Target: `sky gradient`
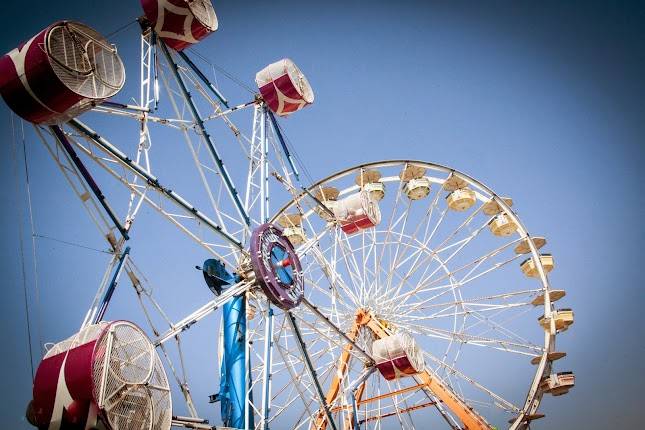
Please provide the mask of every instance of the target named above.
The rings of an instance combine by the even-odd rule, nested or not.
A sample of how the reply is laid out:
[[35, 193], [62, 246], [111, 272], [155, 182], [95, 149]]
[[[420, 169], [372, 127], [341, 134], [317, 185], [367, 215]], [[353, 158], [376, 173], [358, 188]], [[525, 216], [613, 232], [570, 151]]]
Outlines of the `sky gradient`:
[[[645, 4], [641, 2], [327, 2], [314, 5], [304, 2], [225, 2], [215, 2], [221, 29], [198, 46], [198, 51], [252, 87], [255, 71], [278, 58], [291, 57], [305, 73], [317, 94], [315, 104], [283, 125], [314, 180], [361, 162], [390, 159], [420, 159], [452, 166], [481, 180], [499, 193], [513, 197], [518, 214], [532, 234], [546, 236], [557, 266], [550, 278], [553, 286], [567, 290], [566, 304], [574, 309], [577, 318], [571, 330], [558, 338], [558, 345], [569, 353], [564, 366], [576, 372], [577, 385], [566, 397], [546, 398], [540, 409], [548, 416], [532, 428], [638, 428], [645, 371], [642, 358], [645, 340], [642, 243], [645, 239], [644, 216], [645, 78]], [[7, 106], [0, 103], [0, 173], [4, 186], [0, 191], [2, 229], [1, 268], [4, 275], [0, 341], [4, 347], [0, 360], [5, 388], [0, 394], [0, 414], [7, 428], [31, 428], [23, 419], [31, 382], [26, 334], [20, 232], [23, 240], [26, 277], [34, 319], [34, 336], [53, 342], [73, 333], [108, 260], [106, 254], [36, 238], [40, 310], [35, 306], [33, 262], [22, 153], [12, 154], [12, 119]], [[35, 233], [103, 249], [103, 244], [43, 147], [33, 138], [26, 140]], [[110, 3], [93, 1], [31, 2], [28, 12], [15, 0], [3, 5], [7, 20], [0, 34], [0, 52], [6, 52], [56, 19], [77, 19], [108, 35], [141, 14], [137, 0]], [[170, 250], [158, 249], [159, 279], [184, 288], [184, 274], [162, 268], [178, 261]], [[138, 47], [135, 25], [113, 37], [123, 58], [135, 58]], [[136, 64], [126, 64], [129, 78], [124, 94], [137, 94]], [[221, 88], [234, 101], [244, 101], [245, 93], [224, 79]], [[57, 301], [81, 301], [76, 313], [49, 304]], [[13, 132], [20, 136], [20, 122], [14, 118]], [[190, 268], [190, 258], [180, 262]]]

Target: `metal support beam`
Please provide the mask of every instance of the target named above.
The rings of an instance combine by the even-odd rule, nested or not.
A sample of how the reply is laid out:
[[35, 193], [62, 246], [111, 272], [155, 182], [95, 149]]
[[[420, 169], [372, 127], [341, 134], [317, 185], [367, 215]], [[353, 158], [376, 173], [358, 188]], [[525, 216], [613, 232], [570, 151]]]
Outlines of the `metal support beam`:
[[315, 306], [305, 298], [303, 298], [302, 303], [309, 309], [322, 321], [330, 328], [334, 331], [348, 343], [352, 345], [353, 349], [361, 355], [365, 361], [368, 366], [373, 365], [374, 361], [373, 357], [361, 348], [357, 343], [341, 330], [334, 324]]
[[307, 188], [303, 187], [301, 187], [301, 191], [302, 190], [304, 194], [308, 195], [317, 205], [329, 215], [333, 218], [337, 217], [336, 216], [333, 211], [332, 211], [322, 202], [310, 192]]
[[302, 356], [309, 374], [316, 389], [316, 393], [319, 401], [329, 423], [333, 430], [337, 430], [330, 411], [329, 406], [326, 401], [320, 384], [318, 380], [316, 372], [311, 361], [299, 328], [296, 322], [295, 318], [291, 312], [286, 312], [287, 319], [295, 336], [296, 336], [297, 344]]
[[358, 411], [356, 399], [356, 392], [358, 389], [369, 377], [377, 368], [373, 366], [365, 369], [362, 373], [348, 388], [350, 395], [351, 399], [352, 411], [352, 416], [350, 420], [354, 429], [355, 430], [360, 430], [360, 425], [358, 419]]
[[261, 193], [261, 219], [262, 223], [268, 222], [269, 210], [269, 205], [268, 172], [269, 168], [268, 159], [268, 137], [266, 127], [266, 119], [267, 111], [266, 107], [263, 103], [260, 107], [261, 112], [260, 123], [260, 139], [261, 145], [260, 150], [261, 154], [260, 158], [261, 168], [261, 178], [260, 183]]
[[148, 107], [133, 105], [116, 102], [105, 100], [99, 103], [93, 103], [93, 105], [99, 105], [117, 108], [133, 111], [135, 112], [148, 113], [151, 111]]
[[125, 240], [129, 239], [128, 232], [120, 222], [118, 218], [107, 201], [101, 190], [98, 186], [89, 172], [78, 156], [64, 133], [59, 126], [54, 125], [49, 128], [54, 134], [59, 142], [67, 153], [78, 170], [83, 177], [95, 196]]
[[181, 76], [179, 69], [167, 47], [163, 41], [159, 39], [158, 44], [163, 52], [169, 64], [173, 74], [184, 96], [185, 100], [204, 139], [207, 147], [211, 154], [214, 160], [219, 172], [223, 179], [226, 187], [239, 213], [247, 226], [250, 226], [250, 219], [241, 202], [238, 192], [235, 187], [214, 144], [210, 135], [205, 128], [204, 122], [195, 104], [191, 94]]
[[[431, 394], [444, 404], [448, 409], [460, 419], [465, 430], [490, 430], [493, 428], [475, 410], [471, 408], [456, 394], [427, 369], [426, 369], [414, 376], [414, 378], [424, 385], [424, 389], [428, 390]], [[365, 324], [375, 334], [377, 338], [384, 338], [390, 335], [382, 326], [379, 322], [372, 318]], [[430, 405], [436, 405], [434, 401], [427, 404]]]
[[246, 332], [246, 299], [244, 293], [233, 297], [223, 305], [222, 315], [223, 333], [223, 359], [220, 372], [220, 389], [219, 393], [221, 409], [221, 415], [224, 426], [238, 429], [247, 428], [246, 417], [249, 411], [247, 393], [247, 356], [246, 345], [247, 341]]
[[178, 54], [201, 80], [226, 107], [229, 108], [228, 101], [214, 85], [210, 81], [205, 75], [193, 62], [184, 51], [178, 51]]
[[274, 313], [269, 302], [265, 330], [264, 366], [263, 382], [262, 413], [260, 430], [269, 430], [269, 425], [268, 425], [271, 402], [271, 369], [273, 345], [272, 335], [273, 333], [273, 317]]
[[158, 178], [150, 174], [142, 167], [133, 161], [117, 148], [80, 121], [76, 119], [72, 119], [67, 123], [80, 133], [91, 140], [103, 150], [114, 157], [123, 165], [143, 179], [152, 187], [161, 193], [187, 212], [191, 216], [195, 217], [213, 231], [221, 236], [240, 250], [245, 252], [243, 245], [232, 236], [222, 230], [222, 228], [201, 212], [177, 193], [167, 188], [160, 184]]
[[102, 320], [107, 310], [107, 308], [114, 292], [118, 284], [119, 279], [125, 263], [130, 251], [130, 247], [126, 247], [120, 258], [118, 265], [115, 271], [110, 284], [103, 297], [100, 303], [97, 314], [92, 318], [92, 324], [96, 324]]
[[287, 146], [279, 126], [276, 119], [274, 115], [271, 111], [267, 111], [275, 134], [276, 134], [283, 150], [297, 181], [299, 181], [299, 174], [289, 150]]
[[358, 422], [360, 424], [382, 419], [400, 414], [417, 410], [436, 405], [436, 402], [432, 401], [421, 404], [409, 407], [399, 410], [392, 412], [386, 413], [382, 415], [371, 417], [369, 417]]
[[233, 297], [242, 294], [248, 289], [250, 285], [244, 282], [241, 282], [232, 286], [226, 290], [219, 296], [215, 299], [209, 302], [180, 321], [172, 325], [172, 328], [160, 336], [153, 342], [156, 347], [160, 345], [177, 335], [208, 315], [221, 307]]

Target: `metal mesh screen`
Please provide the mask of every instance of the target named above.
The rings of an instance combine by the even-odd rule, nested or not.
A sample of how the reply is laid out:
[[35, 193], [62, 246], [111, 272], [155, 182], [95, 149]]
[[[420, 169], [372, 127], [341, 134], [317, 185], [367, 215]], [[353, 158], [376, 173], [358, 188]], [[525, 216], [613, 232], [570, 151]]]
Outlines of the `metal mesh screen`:
[[52, 68], [62, 83], [75, 93], [91, 99], [102, 99], [110, 97], [118, 92], [123, 86], [125, 79], [125, 72], [123, 64], [116, 51], [98, 32], [82, 24], [73, 22], [65, 22], [53, 27], [48, 33], [46, 47]]
[[213, 31], [217, 29], [218, 25], [218, 21], [211, 0], [187, 0], [188, 6], [191, 11], [195, 17], [201, 24], [205, 26], [209, 29]]
[[109, 323], [104, 322], [97, 324], [88, 326], [76, 334], [67, 339], [56, 344], [47, 351], [44, 358], [48, 358], [61, 353], [78, 346], [96, 339]]
[[312, 103], [314, 98], [313, 90], [306, 77], [296, 65], [290, 60], [285, 60], [285, 67], [288, 73], [291, 80], [298, 91], [306, 102]]
[[170, 428], [171, 418], [171, 401], [168, 381], [161, 363], [152, 344], [141, 330], [133, 324], [126, 322], [117, 322], [110, 325], [97, 343], [93, 369], [94, 395], [99, 407], [104, 410], [109, 428], [116, 430], [133, 430], [137, 429], [166, 430]]

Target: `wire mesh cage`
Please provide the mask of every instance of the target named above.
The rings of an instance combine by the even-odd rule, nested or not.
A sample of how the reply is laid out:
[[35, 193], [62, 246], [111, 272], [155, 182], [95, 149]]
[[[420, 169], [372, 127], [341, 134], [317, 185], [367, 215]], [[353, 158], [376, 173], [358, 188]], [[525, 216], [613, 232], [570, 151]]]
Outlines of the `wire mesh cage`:
[[143, 10], [152, 27], [162, 40], [172, 49], [180, 51], [196, 43], [217, 30], [218, 26], [217, 16], [210, 0], [140, 0]]
[[25, 119], [34, 123], [61, 123], [90, 109], [97, 103], [115, 95], [123, 87], [125, 80], [125, 70], [117, 51], [104, 37], [91, 28], [81, 23], [72, 21], [59, 21], [50, 25], [29, 40], [0, 59], [0, 93], [12, 110]]
[[80, 425], [84, 428], [98, 427], [113, 430], [140, 429], [165, 430], [170, 428], [172, 418], [171, 409], [171, 395], [167, 378], [154, 346], [140, 328], [126, 320], [89, 325], [73, 336], [53, 346], [39, 366], [34, 383], [34, 397], [30, 412], [35, 425], [40, 428], [49, 428], [53, 423], [65, 429], [70, 425]]
[[267, 66], [256, 74], [256, 83], [264, 100], [272, 111], [278, 115], [282, 116], [286, 116], [313, 103], [314, 99], [314, 95], [313, 90], [307, 79], [291, 59], [283, 59]]

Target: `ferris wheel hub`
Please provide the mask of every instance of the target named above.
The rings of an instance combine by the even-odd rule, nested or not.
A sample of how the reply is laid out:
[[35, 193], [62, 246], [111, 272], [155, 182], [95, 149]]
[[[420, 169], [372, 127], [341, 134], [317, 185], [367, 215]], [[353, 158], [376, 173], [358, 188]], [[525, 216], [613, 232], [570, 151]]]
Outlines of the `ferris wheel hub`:
[[301, 263], [292, 244], [280, 228], [272, 224], [267, 223], [259, 226], [252, 234], [250, 245], [250, 264], [257, 283], [271, 302], [275, 305], [285, 310], [291, 309], [299, 305], [304, 296], [304, 284]]

